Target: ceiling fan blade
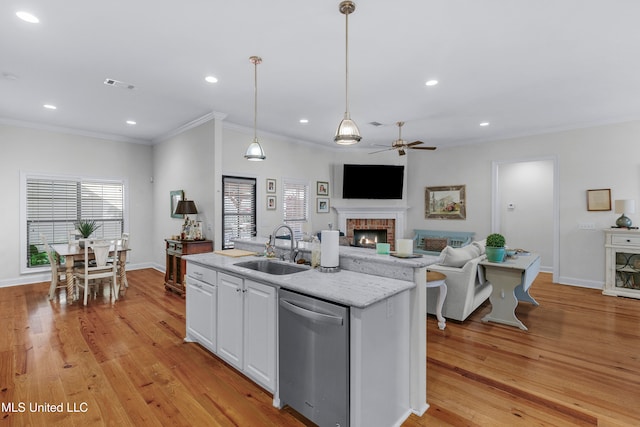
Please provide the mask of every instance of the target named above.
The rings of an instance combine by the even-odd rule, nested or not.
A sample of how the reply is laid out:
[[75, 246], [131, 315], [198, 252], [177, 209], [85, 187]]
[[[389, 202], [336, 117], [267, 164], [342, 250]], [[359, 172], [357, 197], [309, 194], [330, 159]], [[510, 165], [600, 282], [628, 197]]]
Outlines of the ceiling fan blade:
[[415, 150], [436, 150], [437, 147], [408, 147]]
[[373, 152], [368, 153], [370, 154], [374, 154], [386, 151], [394, 150], [396, 148], [387, 148], [387, 149], [375, 151]]
[[423, 144], [423, 142], [421, 141], [416, 141], [409, 143], [405, 144], [406, 147], [410, 147], [416, 145]]

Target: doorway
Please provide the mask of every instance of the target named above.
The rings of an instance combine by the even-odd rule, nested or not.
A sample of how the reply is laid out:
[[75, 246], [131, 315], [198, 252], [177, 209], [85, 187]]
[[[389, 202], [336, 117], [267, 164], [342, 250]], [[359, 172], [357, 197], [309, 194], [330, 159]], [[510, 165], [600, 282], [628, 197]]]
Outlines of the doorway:
[[558, 166], [556, 157], [543, 158], [527, 159], [493, 162], [492, 167], [492, 232], [498, 232], [506, 236], [508, 247], [520, 248], [541, 254], [541, 271], [552, 272], [553, 281], [557, 282], [559, 263], [558, 255], [559, 242]]

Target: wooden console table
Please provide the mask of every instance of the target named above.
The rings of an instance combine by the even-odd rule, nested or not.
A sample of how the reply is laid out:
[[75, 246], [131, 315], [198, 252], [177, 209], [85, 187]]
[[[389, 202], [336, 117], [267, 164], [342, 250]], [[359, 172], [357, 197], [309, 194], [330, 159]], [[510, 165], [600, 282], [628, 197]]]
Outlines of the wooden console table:
[[529, 295], [529, 288], [538, 274], [540, 267], [540, 255], [532, 253], [528, 255], [520, 255], [516, 258], [509, 258], [504, 262], [500, 263], [484, 260], [479, 263], [485, 268], [486, 279], [491, 282], [493, 288], [490, 298], [492, 306], [492, 311], [482, 319], [482, 322], [492, 321], [518, 327], [526, 332], [527, 328], [516, 316], [515, 311], [519, 301], [526, 301], [538, 306], [538, 302]]
[[166, 259], [165, 282], [165, 289], [184, 295], [185, 290], [184, 277], [186, 273], [186, 260], [181, 259], [183, 255], [195, 254], [213, 251], [213, 242], [210, 240], [179, 240], [165, 239], [166, 243]]

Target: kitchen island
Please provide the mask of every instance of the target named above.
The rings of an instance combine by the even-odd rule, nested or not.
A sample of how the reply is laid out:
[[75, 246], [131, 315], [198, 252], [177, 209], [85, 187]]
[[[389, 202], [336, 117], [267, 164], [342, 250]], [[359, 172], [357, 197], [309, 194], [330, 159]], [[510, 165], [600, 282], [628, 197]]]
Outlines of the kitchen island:
[[[209, 318], [203, 323], [211, 337], [203, 339], [195, 328], [190, 328], [190, 312], [189, 285], [187, 289], [187, 341], [197, 341], [273, 393], [275, 406], [281, 407], [278, 384], [277, 321], [277, 290], [282, 288], [349, 307], [350, 339], [349, 382], [350, 426], [399, 425], [411, 412], [421, 415], [428, 407], [426, 400], [426, 297], [425, 293], [426, 266], [437, 261], [437, 257], [403, 259], [377, 254], [371, 249], [340, 247], [340, 272], [325, 273], [309, 268], [293, 274], [275, 275], [234, 265], [242, 261], [265, 258], [254, 256], [236, 258], [214, 253], [187, 256], [187, 271], [202, 270], [195, 273], [201, 277], [209, 275], [214, 283], [206, 295], [218, 294], [217, 303], [209, 306], [221, 308], [216, 319]], [[244, 328], [232, 334], [227, 331], [231, 323], [224, 313], [242, 312], [245, 307]], [[266, 240], [258, 238], [250, 241], [236, 241], [236, 248], [260, 251]], [[277, 238], [276, 251], [285, 251], [290, 242]], [[233, 306], [234, 298], [228, 295], [245, 295], [245, 301]], [[256, 340], [264, 344], [269, 350], [249, 348]], [[190, 306], [199, 305], [204, 299], [199, 297]], [[236, 337], [237, 345], [226, 343]], [[236, 293], [228, 292], [230, 282]], [[308, 259], [305, 255], [307, 248], [301, 247], [301, 253]], [[207, 326], [212, 320], [216, 327], [211, 328]], [[194, 295], [201, 290], [194, 288]]]

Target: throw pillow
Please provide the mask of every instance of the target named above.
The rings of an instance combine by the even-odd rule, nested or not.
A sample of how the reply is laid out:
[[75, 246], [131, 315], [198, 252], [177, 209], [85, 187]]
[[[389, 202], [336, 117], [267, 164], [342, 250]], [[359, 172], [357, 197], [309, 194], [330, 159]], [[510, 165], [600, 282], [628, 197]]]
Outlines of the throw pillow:
[[479, 255], [484, 255], [486, 252], [486, 239], [484, 239], [480, 241], [476, 241], [472, 242], [472, 245], [474, 245], [478, 248], [480, 252]]
[[447, 246], [448, 240], [447, 238], [424, 238], [424, 250], [429, 251], [440, 252]]
[[442, 258], [441, 264], [445, 266], [461, 268], [463, 266], [469, 261], [474, 258], [480, 256], [480, 251], [478, 247], [474, 245], [468, 245], [461, 248], [454, 248], [447, 246], [442, 252], [444, 256]]

